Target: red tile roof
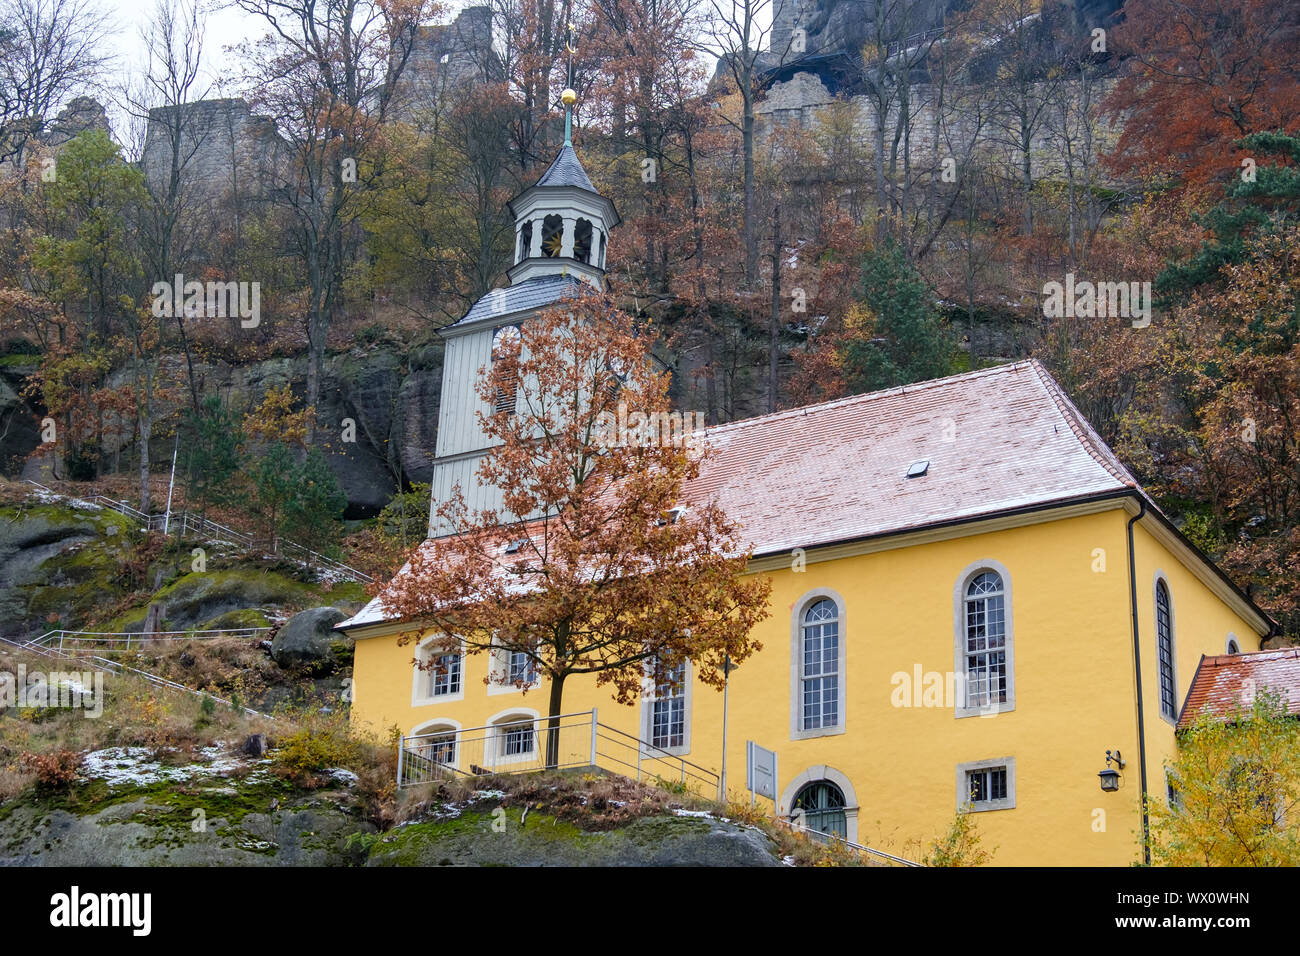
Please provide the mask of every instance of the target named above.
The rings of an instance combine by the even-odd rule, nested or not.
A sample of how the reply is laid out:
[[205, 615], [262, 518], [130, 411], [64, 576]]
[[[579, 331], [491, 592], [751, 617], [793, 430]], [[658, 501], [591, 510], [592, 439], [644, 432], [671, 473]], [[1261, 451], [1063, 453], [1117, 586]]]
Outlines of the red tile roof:
[[[687, 491], [688, 500], [714, 499], [738, 524], [758, 555], [910, 530], [1046, 504], [1137, 489], [1136, 480], [1083, 419], [1077, 409], [1037, 361], [1028, 361], [852, 397], [708, 429], [703, 439], [713, 452], [700, 477]], [[925, 476], [907, 479], [908, 465], [921, 459], [930, 462]]]
[[[1139, 490], [1136, 480], [1097, 435], [1040, 363], [1031, 360], [780, 412], [711, 428], [697, 435], [710, 450], [700, 477], [683, 491], [686, 502], [714, 499], [740, 527], [742, 541], [760, 555], [912, 530], [1050, 504]], [[341, 626], [354, 627], [384, 620], [378, 600]], [[921, 459], [930, 462], [924, 476], [907, 479], [908, 465]]]
[[1186, 729], [1204, 712], [1224, 717], [1239, 705], [1243, 710], [1250, 707], [1255, 693], [1267, 689], [1285, 696], [1289, 713], [1300, 716], [1300, 648], [1291, 647], [1265, 651], [1232, 655], [1202, 656], [1179, 717], [1178, 729]]

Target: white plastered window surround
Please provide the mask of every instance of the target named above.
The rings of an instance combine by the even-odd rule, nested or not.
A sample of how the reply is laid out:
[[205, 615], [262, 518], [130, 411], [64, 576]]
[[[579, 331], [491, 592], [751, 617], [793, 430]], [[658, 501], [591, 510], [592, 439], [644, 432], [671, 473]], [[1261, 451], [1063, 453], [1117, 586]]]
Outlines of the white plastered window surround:
[[533, 680], [524, 686], [517, 686], [509, 680], [511, 654], [509, 650], [495, 643], [488, 655], [489, 679], [486, 692], [490, 696], [506, 694], [521, 694], [526, 690], [531, 692], [539, 688], [541, 683], [540, 670], [535, 661], [531, 662], [533, 670]]
[[[954, 703], [954, 716], [958, 718], [981, 716], [989, 717], [1015, 710], [1014, 625], [1014, 606], [1011, 574], [1005, 565], [991, 558], [984, 558], [966, 565], [956, 577], [953, 593], [954, 651], [954, 673], [956, 677], [957, 699]], [[979, 693], [981, 687], [989, 687], [968, 675], [968, 657], [988, 658], [991, 653], [987, 643], [989, 627], [989, 599], [1000, 596], [1002, 604], [1003, 653], [1005, 660], [1005, 700], [998, 700], [998, 693]], [[974, 610], [981, 616], [979, 626], [983, 630], [986, 643], [983, 648], [971, 652], [968, 648], [968, 600], [975, 602]], [[1001, 583], [1000, 593], [973, 595], [968, 593], [972, 584], [984, 573], [997, 574]], [[996, 669], [988, 660], [982, 668], [985, 682]], [[979, 700], [972, 700], [972, 688], [979, 694]]]
[[[979, 812], [1014, 809], [1016, 805], [1016, 779], [1015, 758], [1011, 756], [959, 763], [956, 767], [956, 804], [958, 809], [968, 809], [972, 812]], [[1005, 768], [1006, 796], [998, 799], [987, 799], [976, 802], [972, 798], [970, 788], [970, 774], [986, 770], [993, 770]]]
[[418, 707], [463, 701], [465, 692], [465, 655], [460, 642], [455, 639], [449, 639], [442, 635], [430, 635], [419, 642], [415, 651], [415, 661], [427, 664], [437, 657], [451, 654], [460, 655], [458, 689], [447, 693], [433, 694], [436, 670], [412, 664], [412, 707]]
[[806, 769], [794, 777], [783, 790], [778, 805], [778, 814], [789, 820], [793, 803], [796, 797], [805, 786], [821, 781], [828, 781], [836, 785], [844, 796], [845, 802], [846, 838], [849, 842], [858, 843], [859, 829], [859, 805], [854, 787], [846, 774], [829, 765], [815, 765]]
[[[540, 742], [539, 711], [530, 708], [514, 707], [494, 714], [487, 722], [488, 730], [484, 744], [483, 756], [487, 767], [492, 767], [533, 761], [538, 759]], [[513, 729], [520, 730], [523, 724], [529, 728], [531, 736], [531, 748], [517, 753], [507, 753], [508, 745], [507, 735]]]
[[654, 716], [655, 704], [658, 699], [651, 663], [647, 662], [645, 675], [642, 679], [641, 710], [640, 721], [642, 742], [652, 745], [644, 748], [644, 755], [651, 757], [665, 755], [684, 756], [690, 754], [693, 693], [692, 684], [693, 670], [691, 661], [683, 661], [683, 670], [681, 694], [683, 701], [683, 722], [680, 745], [654, 746]]
[[439, 717], [420, 724], [412, 729], [408, 737], [427, 737], [422, 741], [410, 741], [409, 746], [430, 750], [438, 747], [441, 742], [438, 738], [450, 737], [453, 754], [450, 760], [442, 760], [446, 765], [455, 769], [460, 769], [461, 745], [461, 734], [462, 726], [460, 722], [449, 718]]
[[[838, 592], [825, 588], [817, 588], [804, 593], [794, 604], [791, 616], [790, 672], [789, 684], [790, 702], [790, 740], [799, 740], [845, 733], [847, 724], [847, 618], [845, 601]], [[835, 628], [837, 642], [836, 653], [832, 659], [836, 668], [834, 685], [837, 705], [834, 722], [817, 726], [806, 726], [804, 685], [806, 680], [804, 658], [805, 614], [822, 600], [830, 601], [836, 609]], [[818, 621], [811, 624], [822, 631], [815, 638], [824, 642], [826, 621]], [[819, 673], [826, 675], [825, 660]], [[824, 700], [819, 698], [818, 705], [824, 708]]]

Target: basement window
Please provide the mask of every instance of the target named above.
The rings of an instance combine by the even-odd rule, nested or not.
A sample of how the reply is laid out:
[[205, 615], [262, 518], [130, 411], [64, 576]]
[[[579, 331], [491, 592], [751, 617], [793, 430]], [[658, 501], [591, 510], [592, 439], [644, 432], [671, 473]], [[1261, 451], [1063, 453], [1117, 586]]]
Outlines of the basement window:
[[911, 463], [907, 469], [906, 478], [910, 479], [927, 475], [929, 464], [929, 460], [919, 460]]

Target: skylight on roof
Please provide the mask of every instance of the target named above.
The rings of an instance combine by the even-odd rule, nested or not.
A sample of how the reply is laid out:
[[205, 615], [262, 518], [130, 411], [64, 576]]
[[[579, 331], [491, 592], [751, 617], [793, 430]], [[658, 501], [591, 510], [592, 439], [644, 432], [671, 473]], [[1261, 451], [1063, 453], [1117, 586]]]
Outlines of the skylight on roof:
[[527, 542], [527, 539], [517, 539], [511, 541], [506, 545], [504, 553], [509, 554], [518, 553]]
[[907, 469], [906, 478], [914, 478], [923, 476], [927, 474], [929, 465], [929, 460], [919, 460], [911, 463]]

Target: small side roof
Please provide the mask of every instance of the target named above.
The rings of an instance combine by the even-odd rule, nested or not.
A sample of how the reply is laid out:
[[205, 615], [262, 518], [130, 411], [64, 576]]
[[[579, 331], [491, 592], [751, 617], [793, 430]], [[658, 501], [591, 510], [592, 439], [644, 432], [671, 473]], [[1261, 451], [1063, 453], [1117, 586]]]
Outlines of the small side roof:
[[1300, 648], [1289, 647], [1252, 653], [1202, 657], [1188, 692], [1177, 726], [1181, 730], [1194, 724], [1198, 716], [1205, 713], [1225, 718], [1237, 709], [1246, 710], [1250, 708], [1254, 694], [1267, 690], [1284, 696], [1288, 713], [1300, 717]]
[[484, 319], [495, 317], [505, 317], [511, 314], [544, 307], [569, 296], [578, 294], [589, 286], [573, 276], [559, 274], [533, 277], [517, 284], [491, 290], [474, 303], [462, 318], [448, 326], [444, 330], [472, 324]]

